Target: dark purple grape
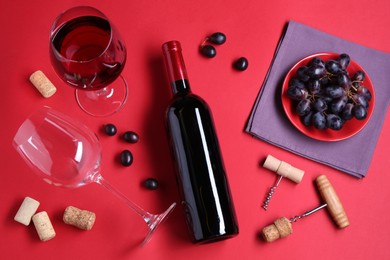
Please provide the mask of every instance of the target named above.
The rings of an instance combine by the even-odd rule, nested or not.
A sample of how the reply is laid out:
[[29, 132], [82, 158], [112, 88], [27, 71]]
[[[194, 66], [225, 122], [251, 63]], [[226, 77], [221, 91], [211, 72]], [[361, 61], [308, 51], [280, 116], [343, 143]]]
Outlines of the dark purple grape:
[[305, 88], [305, 83], [298, 79], [299, 78], [294, 77], [292, 78], [291, 78], [289, 82], [289, 86], [295, 86], [301, 88]]
[[226, 42], [226, 36], [225, 34], [220, 32], [215, 32], [217, 33], [214, 33], [208, 37], [208, 41], [214, 44], [220, 45]]
[[308, 92], [307, 89], [298, 87], [296, 86], [290, 86], [287, 91], [287, 95], [291, 98], [295, 100], [300, 100], [304, 99], [308, 96]]
[[243, 71], [247, 69], [248, 65], [248, 60], [244, 57], [242, 57], [238, 59], [233, 63], [233, 66], [236, 70]]
[[347, 70], [345, 69], [349, 66], [350, 62], [350, 56], [347, 54], [344, 53], [339, 55], [339, 62], [342, 70]]
[[345, 90], [351, 89], [350, 88], [352, 84], [350, 77], [349, 77], [348, 73], [344, 72], [341, 72], [337, 74], [337, 84], [343, 88]]
[[326, 119], [324, 114], [320, 112], [315, 112], [312, 116], [312, 123], [315, 128], [320, 129], [325, 129], [326, 127]]
[[212, 58], [216, 56], [216, 50], [213, 46], [209, 45], [205, 45], [201, 46], [200, 50], [201, 52], [205, 57]]
[[328, 107], [326, 101], [322, 98], [317, 98], [314, 102], [313, 106], [316, 111], [320, 112], [324, 112]]
[[124, 133], [123, 136], [122, 136], [125, 141], [129, 143], [137, 143], [139, 141], [139, 137], [138, 134], [132, 131], [128, 131]]
[[343, 110], [341, 111], [340, 116], [343, 120], [349, 120], [353, 118], [353, 112], [354, 104], [350, 103], [347, 103]]
[[354, 75], [352, 79], [354, 80], [352, 81], [363, 81], [365, 78], [365, 73], [363, 71], [359, 70], [360, 71], [357, 71]]
[[373, 98], [372, 97], [371, 93], [367, 87], [360, 85], [359, 86], [357, 89], [357, 93], [365, 97], [367, 101], [369, 101]]
[[320, 78], [319, 81], [321, 86], [325, 86], [329, 84], [330, 82], [330, 81], [329, 77], [323, 76], [325, 77]]
[[331, 86], [327, 86], [324, 90], [325, 94], [330, 97], [335, 99], [338, 98], [342, 97], [344, 95], [344, 91], [343, 91], [342, 87], [335, 85], [329, 85]]
[[306, 84], [308, 89], [311, 94], [316, 94], [320, 93], [321, 89], [321, 84], [319, 80], [315, 79], [310, 79]]
[[109, 124], [105, 124], [104, 126], [104, 130], [107, 135], [109, 136], [113, 136], [117, 133], [117, 129], [115, 125], [110, 123]]
[[332, 74], [336, 74], [342, 70], [341, 66], [339, 62], [334, 60], [329, 60], [325, 63], [325, 67], [328, 72]]
[[143, 184], [145, 185], [143, 186], [150, 190], [156, 190], [159, 186], [158, 181], [155, 179], [153, 178], [149, 178], [145, 180]]
[[343, 123], [344, 123], [342, 119], [337, 115], [333, 114], [328, 114], [326, 117], [326, 126], [331, 129], [334, 130], [339, 130], [343, 127]]
[[324, 100], [328, 105], [329, 106], [332, 102], [334, 99], [326, 95], [321, 95], [320, 98]]
[[301, 99], [303, 100], [300, 100], [296, 107], [296, 111], [299, 116], [303, 116], [307, 114], [311, 111], [311, 104], [310, 100], [306, 99]]
[[312, 116], [314, 112], [312, 111], [309, 112], [309, 113], [304, 116], [302, 116], [300, 117], [301, 121], [305, 126], [309, 126], [312, 125]]
[[315, 65], [320, 65], [324, 67], [325, 66], [325, 62], [320, 58], [319, 57], [315, 57], [311, 59], [308, 64], [309, 67]]
[[133, 157], [132, 153], [128, 150], [123, 150], [120, 155], [120, 159], [121, 163], [123, 166], [127, 166], [127, 167], [131, 165], [133, 162]]
[[335, 114], [339, 114], [344, 108], [346, 105], [348, 100], [346, 96], [343, 96], [343, 97], [336, 99], [330, 104], [330, 111]]
[[353, 109], [353, 113], [356, 119], [361, 120], [365, 119], [366, 118], [368, 113], [367, 114], [367, 109], [361, 105], [359, 104], [357, 105], [355, 105]]
[[306, 72], [309, 77], [315, 79], [319, 79], [324, 76], [326, 75], [326, 70], [324, 66], [322, 65], [320, 65], [316, 64], [318, 65], [313, 65], [309, 67], [308, 66], [307, 72]]
[[296, 74], [299, 80], [304, 81], [302, 82], [306, 82], [311, 78], [307, 75], [307, 71], [309, 69], [305, 66], [302, 66], [297, 69]]
[[369, 103], [365, 97], [363, 95], [359, 94], [355, 94], [352, 99], [353, 99], [356, 104], [359, 104], [366, 108], [368, 108], [369, 104]]

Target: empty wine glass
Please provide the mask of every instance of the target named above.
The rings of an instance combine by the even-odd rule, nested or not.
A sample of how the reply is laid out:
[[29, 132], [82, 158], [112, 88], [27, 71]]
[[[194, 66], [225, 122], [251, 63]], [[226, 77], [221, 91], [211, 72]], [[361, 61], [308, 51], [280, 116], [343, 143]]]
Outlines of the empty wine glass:
[[107, 116], [119, 111], [127, 100], [127, 85], [125, 79], [120, 75], [126, 62], [126, 48], [123, 40], [114, 26], [104, 14], [95, 8], [87, 6], [78, 6], [67, 10], [57, 17], [52, 26], [50, 33], [50, 55], [53, 67], [59, 76], [68, 84], [76, 88], [75, 94], [77, 102], [82, 109], [89, 114], [95, 116]]
[[142, 243], [144, 244], [149, 241], [151, 235], [173, 210], [176, 204], [175, 202], [162, 214], [156, 215], [149, 213], [128, 199], [105, 180], [100, 173], [101, 151], [100, 144], [97, 137], [94, 132], [81, 123], [48, 107], [43, 107], [36, 112], [22, 123], [15, 136], [13, 142], [15, 148], [23, 158], [36, 172], [45, 181], [56, 186], [71, 188], [76, 188], [93, 182], [101, 185], [111, 192], [122, 201], [143, 218], [150, 230]]

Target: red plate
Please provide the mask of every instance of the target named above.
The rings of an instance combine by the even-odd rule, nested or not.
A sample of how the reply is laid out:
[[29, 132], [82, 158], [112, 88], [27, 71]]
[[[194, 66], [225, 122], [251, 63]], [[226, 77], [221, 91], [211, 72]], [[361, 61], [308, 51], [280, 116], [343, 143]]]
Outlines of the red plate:
[[295, 76], [296, 72], [299, 67], [307, 65], [310, 60], [315, 57], [319, 57], [325, 61], [332, 59], [338, 60], [339, 54], [333, 53], [320, 53], [311, 55], [301, 60], [292, 67], [285, 77], [282, 88], [282, 105], [287, 116], [293, 125], [302, 133], [312, 138], [323, 141], [338, 141], [346, 139], [358, 133], [367, 123], [372, 115], [375, 104], [375, 98], [373, 86], [368, 74], [364, 70], [361, 66], [351, 59], [350, 65], [348, 66], [347, 70], [350, 76], [353, 76], [356, 71], [360, 70], [364, 71], [366, 76], [363, 82], [363, 85], [368, 88], [371, 93], [372, 97], [369, 104], [367, 117], [363, 120], [358, 120], [354, 118], [348, 121], [344, 124], [343, 128], [337, 131], [331, 129], [319, 130], [312, 126], [307, 127], [301, 122], [300, 118], [295, 111], [295, 103], [287, 94], [288, 84], [291, 78]]

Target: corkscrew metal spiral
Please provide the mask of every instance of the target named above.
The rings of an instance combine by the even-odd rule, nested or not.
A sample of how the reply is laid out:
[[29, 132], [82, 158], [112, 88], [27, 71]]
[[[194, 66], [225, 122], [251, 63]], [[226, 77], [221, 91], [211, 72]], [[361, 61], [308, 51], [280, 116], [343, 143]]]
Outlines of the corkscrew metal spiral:
[[279, 185], [283, 177], [284, 176], [279, 176], [279, 177], [275, 183], [269, 190], [268, 194], [264, 202], [263, 203], [262, 209], [263, 208], [265, 210], [269, 209], [268, 208], [269, 203], [272, 197], [275, 192], [276, 189]]
[[271, 155], [268, 155], [263, 165], [263, 167], [270, 170], [274, 172], [279, 176], [274, 185], [270, 188], [267, 196], [263, 204], [262, 209], [267, 210], [270, 201], [276, 189], [279, 185], [284, 176], [285, 177], [297, 183], [298, 183], [302, 180], [304, 173], [304, 171], [294, 167], [287, 163], [276, 158]]

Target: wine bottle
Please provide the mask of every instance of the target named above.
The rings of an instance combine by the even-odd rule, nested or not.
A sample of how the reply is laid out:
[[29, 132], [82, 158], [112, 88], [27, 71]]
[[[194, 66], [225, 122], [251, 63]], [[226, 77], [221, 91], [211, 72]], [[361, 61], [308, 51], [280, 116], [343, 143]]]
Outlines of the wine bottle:
[[177, 180], [187, 218], [187, 223], [195, 243], [202, 243], [215, 241], [233, 237], [237, 235], [239, 231], [234, 208], [217, 137], [209, 107], [203, 99], [192, 93], [190, 87], [181, 50], [181, 44], [177, 41], [166, 42], [162, 47], [169, 80], [171, 84], [173, 95], [173, 99], [168, 108], [166, 114], [167, 129], [175, 164], [177, 168]]

